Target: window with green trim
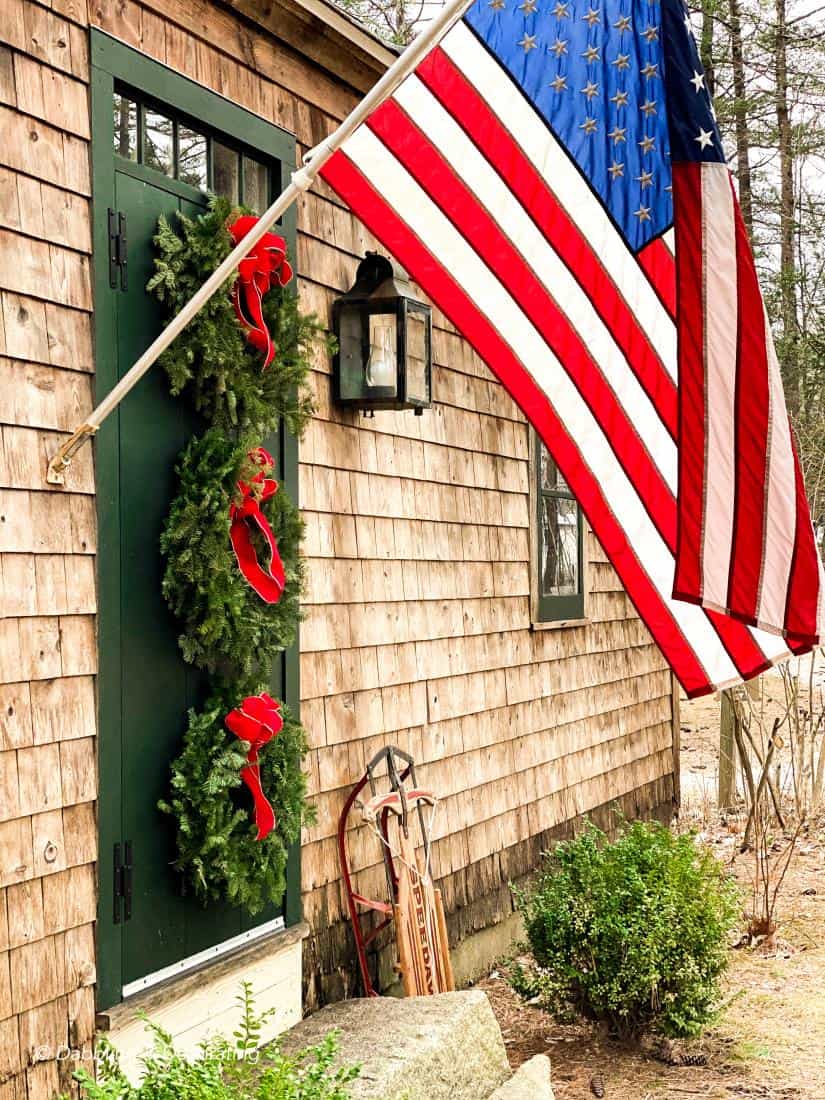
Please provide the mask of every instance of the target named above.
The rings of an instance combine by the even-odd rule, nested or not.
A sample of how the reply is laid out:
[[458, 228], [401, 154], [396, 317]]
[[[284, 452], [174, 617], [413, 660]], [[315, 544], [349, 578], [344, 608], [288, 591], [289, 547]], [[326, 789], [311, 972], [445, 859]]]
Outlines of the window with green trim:
[[114, 152], [119, 156], [202, 191], [210, 191], [228, 198], [234, 203], [240, 202], [259, 214], [270, 204], [273, 193], [273, 166], [257, 159], [238, 147], [230, 145], [204, 127], [169, 110], [139, 99], [131, 92], [116, 86], [113, 98]]
[[537, 585], [536, 616], [539, 622], [584, 618], [583, 520], [580, 509], [571, 490], [543, 442], [536, 437], [535, 464], [537, 513]]

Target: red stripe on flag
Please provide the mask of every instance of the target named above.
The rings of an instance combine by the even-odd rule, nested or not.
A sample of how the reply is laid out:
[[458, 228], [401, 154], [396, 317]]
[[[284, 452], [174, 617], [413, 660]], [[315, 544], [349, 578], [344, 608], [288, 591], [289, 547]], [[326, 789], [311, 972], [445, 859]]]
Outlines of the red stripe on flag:
[[820, 578], [819, 569], [819, 557], [807, 502], [804, 484], [795, 441], [793, 445], [796, 490], [796, 525], [794, 550], [789, 580], [785, 618], [786, 628], [793, 641], [805, 646], [811, 646], [817, 643], [817, 614]]
[[436, 47], [420, 64], [416, 73], [461, 127], [507, 184], [582, 287], [626, 357], [670, 433], [675, 439], [677, 426], [677, 401], [676, 388], [640, 325], [588, 242], [487, 103], [441, 49]]
[[[642, 502], [671, 553], [676, 541], [676, 505], [673, 497], [620, 405], [565, 316], [561, 313], [543, 285], [467, 187], [455, 177], [452, 169], [397, 104], [389, 101], [370, 118], [370, 126], [493, 271], [514, 296], [557, 355], [603, 429], [617, 458], [629, 475]], [[707, 613], [725, 649], [742, 676], [753, 676], [771, 665], [743, 625]]]
[[[736, 463], [734, 512], [728, 602], [731, 612], [746, 621], [753, 621], [759, 600], [764, 547], [770, 402], [764, 309], [753, 258], [738, 202], [734, 194], [738, 307], [738, 322], [735, 413], [735, 459]], [[707, 309], [713, 309], [713, 302], [708, 302]]]
[[321, 170], [322, 177], [346, 201], [371, 232], [379, 238], [472, 345], [506, 387], [546, 443], [623, 582], [630, 597], [689, 696], [703, 695], [714, 688], [664, 601], [639, 562], [627, 538], [581, 454], [547, 400], [502, 337], [461, 288], [364, 177], [344, 153], [338, 151]]
[[676, 319], [676, 276], [675, 259], [669, 248], [661, 239], [657, 238], [642, 248], [637, 254], [637, 260], [653, 285], [672, 319]]
[[702, 559], [704, 503], [706, 426], [705, 393], [701, 163], [679, 164], [673, 166], [673, 187], [678, 305], [679, 421], [678, 524], [674, 597], [699, 602], [698, 594], [702, 592]]
[[[772, 667], [772, 663], [758, 646], [746, 625], [721, 613], [705, 608], [705, 613], [716, 631], [720, 639], [743, 678], [748, 679]], [[694, 603], [699, 601], [689, 600]]]
[[604, 432], [623, 469], [631, 472], [631, 478], [653, 523], [668, 546], [673, 550], [676, 518], [673, 497], [634, 426], [586, 348], [580, 336], [541, 281], [481, 203], [395, 101], [387, 101], [370, 116], [368, 124], [507, 289], [561, 363]]

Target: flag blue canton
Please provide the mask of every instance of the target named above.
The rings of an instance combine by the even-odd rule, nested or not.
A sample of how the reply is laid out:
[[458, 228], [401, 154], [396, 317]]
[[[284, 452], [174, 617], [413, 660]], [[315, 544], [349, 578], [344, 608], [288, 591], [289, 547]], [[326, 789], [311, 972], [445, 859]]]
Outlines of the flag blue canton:
[[662, 32], [665, 55], [665, 92], [669, 106], [668, 115], [672, 161], [711, 161], [724, 162], [725, 158], [706, 79], [690, 24], [690, 16], [680, 0], [662, 0]]
[[676, 160], [724, 159], [688, 17], [680, 0], [571, 0], [477, 0], [464, 17], [550, 127], [602, 201], [634, 252], [668, 229], [673, 220], [671, 146]]

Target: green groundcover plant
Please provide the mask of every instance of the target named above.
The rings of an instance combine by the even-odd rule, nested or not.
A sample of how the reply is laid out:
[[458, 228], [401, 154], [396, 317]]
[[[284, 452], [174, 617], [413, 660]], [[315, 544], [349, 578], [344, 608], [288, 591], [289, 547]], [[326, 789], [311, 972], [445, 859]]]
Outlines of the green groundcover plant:
[[533, 973], [517, 967], [512, 980], [521, 993], [538, 998], [552, 1011], [562, 1015], [571, 1006], [589, 1018], [604, 1021], [621, 1036], [637, 1035], [648, 1028], [676, 1038], [694, 1036], [713, 1018], [720, 1000], [719, 979], [727, 964], [728, 937], [739, 916], [738, 890], [710, 850], [689, 834], [677, 834], [657, 823], [638, 822], [623, 826], [613, 842], [591, 823], [579, 837], [562, 843], [546, 855], [544, 867], [530, 891], [514, 891], [525, 922], [529, 944], [538, 968]]
[[331, 1031], [319, 1045], [292, 1055], [282, 1053], [277, 1042], [258, 1050], [262, 1027], [269, 1013], [256, 1013], [250, 983], [243, 983], [238, 999], [242, 1009], [241, 1022], [231, 1039], [221, 1036], [212, 1037], [202, 1043], [197, 1056], [190, 1059], [175, 1049], [172, 1037], [156, 1024], [146, 1021], [153, 1045], [142, 1057], [143, 1077], [138, 1085], [130, 1083], [121, 1070], [116, 1049], [104, 1036], [97, 1040], [97, 1079], [82, 1068], [75, 1075], [87, 1100], [349, 1100], [348, 1084], [360, 1074], [359, 1066], [336, 1068], [337, 1035]]

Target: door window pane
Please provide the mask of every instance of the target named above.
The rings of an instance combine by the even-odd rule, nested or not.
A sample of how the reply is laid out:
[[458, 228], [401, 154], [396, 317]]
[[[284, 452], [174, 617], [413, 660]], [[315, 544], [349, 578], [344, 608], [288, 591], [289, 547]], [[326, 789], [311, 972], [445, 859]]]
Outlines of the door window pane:
[[239, 196], [239, 154], [234, 150], [223, 145], [217, 141], [213, 141], [213, 189], [216, 194], [226, 197], [233, 203], [237, 203]]
[[243, 154], [218, 140], [196, 123], [194, 127], [174, 114], [133, 100], [129, 93], [113, 93], [113, 149], [116, 154], [202, 191], [211, 190], [228, 199], [233, 205], [242, 202], [256, 213], [262, 213], [270, 205], [273, 169], [271, 164]]
[[115, 94], [113, 102], [114, 122], [114, 153], [133, 161], [137, 161], [137, 107], [136, 103], [119, 94]]
[[207, 172], [207, 140], [205, 136], [191, 129], [183, 123], [178, 126], [178, 178], [184, 182], [205, 191], [208, 185]]
[[254, 212], [260, 214], [269, 206], [269, 171], [267, 166], [247, 156], [243, 156], [243, 204], [248, 207]]
[[150, 108], [144, 108], [143, 137], [143, 164], [170, 177], [174, 175], [174, 128], [172, 120]]
[[543, 596], [567, 596], [577, 594], [579, 590], [578, 517], [578, 507], [573, 499], [557, 496], [543, 496], [541, 513], [542, 539], [541, 583]]

